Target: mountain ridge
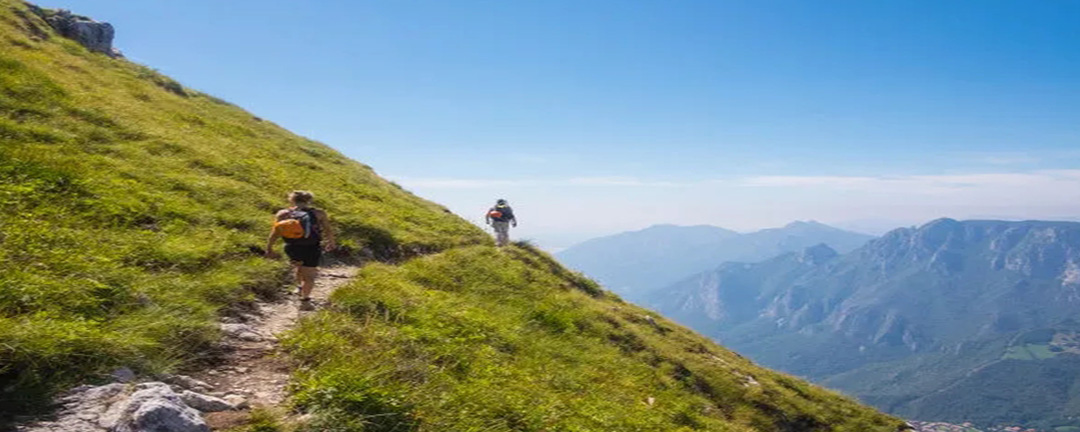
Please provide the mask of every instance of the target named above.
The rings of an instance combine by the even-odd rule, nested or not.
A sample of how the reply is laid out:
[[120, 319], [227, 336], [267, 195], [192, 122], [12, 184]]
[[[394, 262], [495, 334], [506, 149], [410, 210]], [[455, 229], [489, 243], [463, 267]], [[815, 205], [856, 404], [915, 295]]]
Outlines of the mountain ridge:
[[[791, 253], [757, 264], [724, 265], [656, 293], [652, 299], [660, 312], [707, 334], [769, 366], [814, 379], [849, 392], [881, 408], [919, 420], [972, 421], [983, 426], [1010, 423], [1071, 425], [1068, 390], [1049, 402], [1031, 403], [1035, 395], [1019, 397], [1013, 405], [990, 402], [1002, 379], [990, 380], [1010, 369], [1033, 382], [1048, 383], [1031, 361], [1066, 369], [1058, 378], [1074, 377], [1072, 339], [1077, 327], [1072, 314], [1080, 300], [1077, 268], [1080, 263], [1080, 222], [963, 220], [940, 218], [916, 228], [898, 228], [854, 251], [810, 265]], [[975, 388], [995, 389], [980, 394]]]
[[633, 301], [641, 300], [651, 291], [711, 268], [724, 261], [751, 262], [767, 259], [777, 255], [821, 243], [830, 243], [832, 247], [847, 252], [859, 246], [874, 237], [839, 229], [813, 221], [794, 221], [782, 227], [765, 229], [748, 233], [741, 233], [708, 225], [685, 226], [669, 225], [655, 225], [641, 230], [616, 234], [589, 240], [555, 254], [565, 264], [595, 278], [607, 287]]

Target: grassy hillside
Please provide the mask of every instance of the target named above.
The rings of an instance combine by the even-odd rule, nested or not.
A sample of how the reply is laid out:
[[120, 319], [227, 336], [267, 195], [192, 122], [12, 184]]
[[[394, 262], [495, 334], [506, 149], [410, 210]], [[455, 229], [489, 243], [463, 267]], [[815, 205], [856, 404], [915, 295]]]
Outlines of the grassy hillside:
[[767, 371], [687, 330], [623, 302], [526, 245], [496, 251], [486, 235], [463, 220], [378, 178], [371, 170], [322, 145], [294, 135], [229, 104], [191, 90], [144, 67], [90, 52], [56, 35], [21, 2], [0, 0], [0, 198], [6, 210], [0, 216], [0, 402], [2, 414], [30, 412], [55, 390], [99, 378], [116, 366], [130, 366], [143, 373], [189, 367], [201, 360], [218, 336], [215, 323], [221, 314], [282, 290], [285, 264], [256, 256], [272, 214], [291, 188], [314, 190], [319, 205], [331, 213], [349, 257], [369, 262], [355, 282], [333, 295], [333, 307], [306, 318], [285, 343], [299, 364], [294, 389], [296, 410], [315, 413], [311, 430], [393, 431], [410, 430], [543, 430], [894, 431], [902, 422], [793, 378]]
[[303, 323], [286, 343], [306, 367], [296, 381], [298, 407], [322, 414], [315, 430], [370, 431], [674, 431], [678, 430], [759, 431], [894, 431], [904, 423], [864, 408], [847, 399], [795, 379], [757, 367], [747, 360], [667, 320], [651, 318], [645, 310], [626, 303], [599, 289], [594, 283], [566, 271], [546, 255], [526, 245], [500, 251], [484, 246], [461, 248], [411, 261], [400, 266], [369, 265], [352, 285], [338, 290], [332, 298], [335, 308]]
[[0, 206], [0, 374], [0, 407], [5, 410], [36, 403], [34, 395], [123, 364], [150, 371], [189, 361], [216, 336], [214, 322], [220, 309], [251, 300], [256, 292], [278, 288], [284, 264], [259, 258], [250, 250], [261, 246], [274, 210], [283, 206], [286, 193], [295, 188], [311, 189], [343, 234], [343, 244], [359, 255], [392, 258], [488, 241], [482, 232], [432, 203], [420, 199], [377, 177], [372, 170], [321, 144], [303, 138], [215, 98], [187, 89], [143, 66], [97, 54], [52, 33], [48, 25], [19, 2], [4, 0], [0, 2]]

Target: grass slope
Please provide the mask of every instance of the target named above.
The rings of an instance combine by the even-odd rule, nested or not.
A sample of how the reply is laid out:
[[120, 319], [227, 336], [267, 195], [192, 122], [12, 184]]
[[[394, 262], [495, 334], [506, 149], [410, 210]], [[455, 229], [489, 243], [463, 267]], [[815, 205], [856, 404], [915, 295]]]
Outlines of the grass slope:
[[372, 170], [321, 144], [299, 137], [227, 103], [185, 88], [145, 67], [95, 54], [57, 35], [21, 2], [0, 0], [0, 206], [0, 374], [0, 411], [22, 411], [35, 405], [47, 391], [122, 365], [153, 371], [189, 361], [217, 337], [214, 322], [220, 309], [251, 300], [255, 292], [277, 289], [284, 264], [258, 258], [250, 251], [262, 244], [273, 210], [282, 206], [286, 192], [297, 187], [314, 191], [319, 205], [330, 212], [347, 248], [377, 258], [393, 258], [489, 241], [479, 230], [432, 203], [420, 199], [377, 177]]
[[594, 283], [567, 272], [546, 255], [526, 245], [499, 250], [483, 246], [456, 249], [408, 262], [401, 266], [369, 265], [354, 283], [337, 291], [331, 299], [336, 308], [306, 321], [287, 339], [287, 346], [305, 367], [296, 383], [298, 407], [321, 414], [314, 430], [363, 431], [673, 431], [677, 430], [760, 431], [892, 431], [904, 424], [832, 393], [787, 376], [756, 367], [747, 360], [667, 320], [648, 318], [648, 312], [601, 291]]
[[[354, 283], [333, 295], [333, 307], [306, 319], [284, 343], [300, 364], [294, 386], [296, 409], [317, 413], [310, 430], [388, 431], [393, 430], [543, 430], [894, 431], [902, 422], [793, 378], [767, 371], [687, 330], [624, 303], [527, 245], [495, 250], [484, 233], [459, 218], [380, 179], [371, 170], [322, 145], [297, 136], [219, 100], [188, 89], [144, 67], [90, 52], [54, 34], [23, 2], [0, 0], [0, 199], [6, 210], [0, 216], [0, 406], [3, 414], [28, 413], [55, 390], [98, 378], [115, 366], [131, 366], [142, 372], [182, 368], [200, 360], [218, 336], [214, 321], [223, 313], [280, 290], [284, 264], [253, 255], [285, 193], [294, 188], [311, 189], [332, 216], [352, 257], [374, 259]], [[280, 423], [260, 413], [251, 430], [280, 430]]]

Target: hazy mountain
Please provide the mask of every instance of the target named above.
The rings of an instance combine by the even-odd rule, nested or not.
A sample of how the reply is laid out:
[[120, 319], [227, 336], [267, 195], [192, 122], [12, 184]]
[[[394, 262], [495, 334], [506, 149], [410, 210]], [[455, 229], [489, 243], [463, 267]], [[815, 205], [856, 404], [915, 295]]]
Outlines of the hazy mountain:
[[755, 262], [770, 258], [786, 252], [796, 251], [812, 245], [824, 243], [841, 251], [850, 251], [864, 244], [872, 236], [841, 230], [812, 221], [808, 222], [794, 222], [786, 226], [744, 234], [713, 226], [688, 226], [658, 225], [638, 231], [622, 233], [590, 240], [569, 248], [556, 255], [566, 265], [584, 272], [617, 293], [631, 300], [640, 300], [643, 294], [706, 270], [726, 261]]
[[1080, 409], [1080, 335], [1080, 223], [1064, 222], [957, 221], [943, 218], [917, 228], [895, 230], [844, 256], [822, 245], [755, 264], [727, 264], [651, 294], [648, 301], [666, 315], [698, 329], [766, 365], [810, 377], [853, 394], [888, 411], [918, 420], [973, 421], [981, 424], [1020, 423], [1041, 426], [1076, 425]]

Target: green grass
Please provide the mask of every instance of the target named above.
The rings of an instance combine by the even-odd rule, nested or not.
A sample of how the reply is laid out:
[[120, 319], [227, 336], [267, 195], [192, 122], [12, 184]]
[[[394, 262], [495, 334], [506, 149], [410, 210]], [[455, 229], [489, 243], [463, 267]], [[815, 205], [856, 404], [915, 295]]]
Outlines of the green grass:
[[285, 425], [281, 418], [282, 414], [263, 407], [258, 407], [251, 410], [250, 415], [246, 420], [242, 426], [227, 429], [227, 432], [287, 432], [294, 429]]
[[264, 260], [252, 253], [261, 246], [274, 210], [283, 206], [286, 193], [293, 189], [311, 189], [341, 232], [347, 255], [391, 261], [460, 245], [490, 242], [481, 231], [447, 212], [443, 207], [420, 199], [383, 180], [366, 167], [321, 144], [295, 135], [215, 98], [193, 91], [143, 66], [93, 53], [55, 34], [19, 1], [0, 0], [0, 206], [0, 327], [0, 415], [29, 411], [51, 392], [126, 364], [146, 373], [173, 368], [198, 360], [218, 336], [214, 323], [220, 313], [277, 290], [283, 275], [283, 263]]
[[370, 431], [618, 431], [662, 430], [777, 431], [789, 430], [894, 431], [900, 422], [834, 394], [759, 367], [660, 317], [650, 323], [647, 311], [625, 303], [564, 270], [553, 272], [551, 258], [530, 248], [512, 247], [501, 250], [477, 245], [413, 260], [400, 266], [369, 265], [352, 284], [338, 290], [332, 297], [333, 309], [306, 320], [286, 340], [288, 349], [304, 366], [295, 383], [297, 407], [319, 414], [311, 430]]
[[1040, 360], [1054, 357], [1058, 354], [1051, 351], [1049, 345], [1045, 344], [1026, 344], [1022, 345], [1014, 346], [1009, 347], [1003, 357], [1003, 359], [1032, 360]]
[[[219, 335], [215, 322], [222, 315], [280, 293], [286, 264], [256, 256], [272, 216], [290, 189], [312, 189], [340, 232], [344, 258], [369, 262], [355, 282], [333, 294], [332, 308], [306, 318], [284, 343], [299, 365], [292, 388], [295, 408], [315, 414], [301, 428], [314, 431], [681, 431], [894, 431], [902, 422], [800, 380], [765, 370], [687, 330], [626, 303], [525, 243], [497, 251], [482, 231], [435, 204], [419, 199], [324, 145], [297, 136], [221, 100], [190, 89], [146, 67], [92, 53], [56, 35], [21, 2], [0, 0], [0, 205], [0, 387], [0, 416], [34, 412], [58, 389], [103, 378], [110, 369], [126, 365], [144, 373], [186, 368], [206, 359]], [[292, 430], [268, 410], [254, 413], [245, 431]]]

